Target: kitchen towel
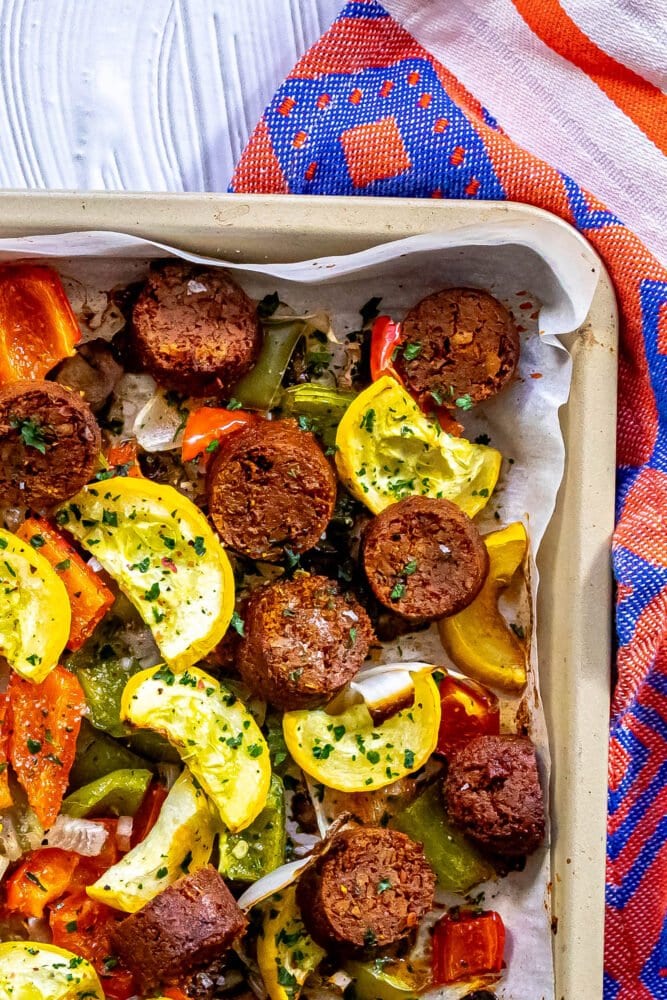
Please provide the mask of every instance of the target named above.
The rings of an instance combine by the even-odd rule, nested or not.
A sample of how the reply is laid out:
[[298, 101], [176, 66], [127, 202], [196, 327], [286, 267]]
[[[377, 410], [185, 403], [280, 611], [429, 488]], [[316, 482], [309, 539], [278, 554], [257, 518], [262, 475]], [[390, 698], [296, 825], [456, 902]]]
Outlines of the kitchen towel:
[[[552, 211], [580, 230], [605, 260], [618, 294], [622, 328], [618, 428], [618, 519], [613, 554], [617, 588], [617, 679], [613, 696], [610, 737], [605, 1000], [667, 999], [667, 271], [666, 204], [667, 98], [663, 92], [667, 18], [662, 0], [608, 2], [576, 0], [450, 0], [388, 0], [389, 11], [374, 0], [351, 0], [329, 30], [300, 60], [272, 100], [237, 165], [230, 190], [238, 192], [380, 195], [517, 200]], [[495, 93], [503, 110], [500, 122], [493, 118]], [[584, 185], [601, 190], [610, 208]], [[524, 149], [537, 147], [545, 160]]]

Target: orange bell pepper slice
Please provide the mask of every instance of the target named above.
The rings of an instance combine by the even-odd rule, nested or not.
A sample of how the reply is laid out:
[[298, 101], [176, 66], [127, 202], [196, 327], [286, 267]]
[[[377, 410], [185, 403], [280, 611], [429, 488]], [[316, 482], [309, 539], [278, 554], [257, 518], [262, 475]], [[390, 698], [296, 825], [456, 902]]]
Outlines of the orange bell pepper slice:
[[433, 985], [447, 984], [481, 975], [497, 974], [502, 970], [505, 940], [505, 927], [499, 914], [494, 911], [478, 912], [462, 910], [454, 910], [441, 918], [435, 926], [433, 936]]
[[0, 384], [5, 384], [21, 379], [41, 379], [63, 359], [74, 354], [74, 346], [80, 339], [81, 335], [76, 318], [56, 271], [49, 267], [31, 264], [9, 264], [0, 267]]
[[13, 802], [9, 785], [8, 749], [9, 741], [9, 731], [10, 727], [9, 718], [9, 698], [6, 692], [0, 695], [0, 809], [5, 809], [10, 807]]
[[71, 607], [71, 625], [67, 647], [73, 651], [78, 650], [90, 636], [115, 601], [114, 593], [105, 585], [100, 576], [87, 565], [67, 539], [46, 519], [27, 518], [15, 532], [23, 541], [28, 542], [45, 557], [59, 575], [67, 591]]
[[114, 956], [110, 938], [114, 925], [126, 915], [88, 897], [83, 890], [67, 895], [50, 910], [49, 923], [53, 944], [84, 958], [93, 964], [101, 979], [105, 995], [110, 1000], [124, 1000], [139, 993], [131, 973], [123, 967], [118, 958]]
[[14, 872], [10, 875], [5, 884], [6, 906], [8, 910], [19, 913], [27, 917], [41, 918], [47, 905], [63, 896], [69, 887], [72, 876], [79, 862], [79, 854], [55, 848], [43, 848], [30, 853]]
[[245, 427], [256, 419], [255, 415], [243, 410], [231, 410], [223, 408], [202, 407], [190, 413], [185, 426], [181, 454], [182, 461], [190, 461], [203, 452], [206, 459], [209, 453], [216, 450], [220, 439]]
[[36, 684], [25, 680], [15, 673], [11, 675], [8, 690], [10, 706], [11, 728], [9, 740], [9, 759], [21, 785], [25, 790], [30, 804], [44, 828], [50, 828], [58, 815], [74, 759], [77, 739], [86, 702], [83, 691], [76, 677], [61, 666], [57, 666], [41, 683]]
[[[138, 478], [144, 477], [138, 461], [138, 447], [136, 441], [125, 441], [118, 444], [110, 446], [106, 456], [110, 469], [113, 475], [119, 475], [126, 474], [131, 477]], [[119, 471], [120, 469], [127, 470], [126, 472]]]

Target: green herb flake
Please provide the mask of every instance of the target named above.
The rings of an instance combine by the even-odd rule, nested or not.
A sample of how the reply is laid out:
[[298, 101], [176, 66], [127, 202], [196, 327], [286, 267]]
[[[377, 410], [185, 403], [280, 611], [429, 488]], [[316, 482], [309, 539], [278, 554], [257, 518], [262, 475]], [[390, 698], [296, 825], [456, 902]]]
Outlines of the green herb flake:
[[192, 543], [195, 553], [200, 557], [204, 555], [206, 551], [204, 540], [203, 536], [196, 536]]
[[470, 394], [466, 394], [455, 399], [455, 405], [465, 411], [469, 410], [474, 406], [473, 401]]
[[42, 426], [31, 418], [20, 420], [13, 416], [10, 420], [10, 426], [14, 429], [18, 430], [23, 443], [27, 447], [33, 447], [43, 455], [46, 453], [47, 444]]
[[398, 601], [405, 595], [406, 591], [406, 585], [401, 582], [397, 582], [390, 593], [390, 599], [393, 601]]
[[58, 572], [63, 572], [71, 568], [71, 559], [67, 558], [55, 564], [54, 568]]
[[365, 412], [360, 423], [360, 428], [365, 429], [367, 433], [372, 434], [375, 420], [375, 410], [372, 408]]
[[151, 586], [144, 594], [143, 596], [146, 601], [154, 601], [158, 599], [160, 595], [160, 585], [156, 580]]
[[407, 343], [403, 349], [403, 353], [405, 360], [410, 361], [414, 360], [419, 357], [422, 351], [422, 347], [421, 343]]
[[411, 749], [404, 749], [403, 759], [404, 767], [408, 769], [414, 767], [415, 753]]
[[244, 637], [245, 633], [244, 621], [238, 613], [239, 612], [234, 611], [231, 618], [230, 624], [233, 629], [237, 632], [239, 636]]
[[377, 890], [378, 894], [380, 894], [392, 888], [392, 882], [388, 879], [383, 879], [378, 882], [377, 886]]

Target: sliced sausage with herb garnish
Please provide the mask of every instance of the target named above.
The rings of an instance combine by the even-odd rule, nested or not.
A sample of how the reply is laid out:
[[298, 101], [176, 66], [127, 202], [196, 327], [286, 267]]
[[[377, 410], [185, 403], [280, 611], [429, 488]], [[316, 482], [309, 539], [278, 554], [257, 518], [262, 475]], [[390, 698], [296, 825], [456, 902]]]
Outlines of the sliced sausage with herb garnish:
[[408, 388], [419, 397], [428, 396], [438, 405], [467, 408], [498, 393], [513, 378], [520, 352], [519, 336], [511, 316], [503, 304], [486, 292], [475, 289], [458, 288], [441, 291], [425, 297], [408, 312], [402, 324], [400, 346], [396, 353], [395, 367]]
[[245, 930], [246, 920], [218, 872], [207, 866], [181, 878], [155, 897], [141, 909], [118, 924], [112, 935], [112, 945], [126, 966], [132, 971], [142, 991], [151, 992], [163, 984], [177, 982], [195, 968], [222, 955]]
[[474, 522], [454, 504], [447, 500], [413, 496], [392, 504], [370, 521], [364, 533], [361, 550], [364, 569], [373, 593], [380, 603], [406, 619], [421, 623], [426, 619], [436, 619], [457, 613], [470, 604], [480, 591], [488, 572], [489, 558], [482, 538]]
[[432, 907], [436, 878], [419, 845], [398, 831], [374, 827], [356, 827], [337, 834], [329, 851], [301, 875], [297, 889], [297, 899], [307, 928], [314, 939], [323, 947], [346, 954], [363, 954], [387, 947], [408, 936]]
[[20, 380], [0, 388], [0, 491], [5, 502], [30, 506], [40, 509], [68, 499], [89, 481], [94, 473], [101, 450], [100, 430], [93, 414], [79, 394], [55, 382], [36, 380]]
[[142, 366], [160, 383], [179, 392], [197, 395], [227, 391], [253, 366], [261, 345], [261, 330], [255, 305], [246, 294], [224, 271], [179, 264], [171, 264], [152, 270], [134, 306], [132, 314], [133, 343]]
[[336, 497], [336, 480], [331, 467], [315, 438], [310, 432], [300, 430], [295, 420], [259, 421], [222, 441], [208, 472], [207, 483], [209, 514], [225, 545], [250, 558], [274, 562], [281, 560], [287, 550], [298, 555], [314, 546], [326, 528], [333, 513]]
[[245, 682], [259, 696], [285, 711], [325, 704], [352, 679], [362, 665], [373, 637], [373, 630], [366, 612], [354, 598], [343, 595], [337, 583], [328, 578], [303, 574], [291, 580], [282, 580], [255, 590], [249, 598], [244, 613], [244, 635], [235, 662]]

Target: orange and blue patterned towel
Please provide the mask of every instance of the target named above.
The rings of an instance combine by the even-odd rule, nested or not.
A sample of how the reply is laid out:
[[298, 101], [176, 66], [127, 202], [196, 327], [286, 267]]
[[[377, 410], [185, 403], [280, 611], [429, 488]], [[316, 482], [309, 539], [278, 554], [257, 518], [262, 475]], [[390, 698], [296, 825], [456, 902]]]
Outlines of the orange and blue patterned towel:
[[[618, 442], [618, 522], [614, 544], [614, 566], [617, 583], [618, 677], [613, 698], [610, 743], [605, 998], [611, 1000], [667, 998], [667, 272], [632, 232], [596, 198], [570, 178], [517, 146], [469, 91], [374, 0], [351, 0], [331, 28], [295, 67], [266, 110], [238, 164], [231, 185], [231, 191], [356, 195], [382, 195], [515, 200], [545, 208], [577, 227], [603, 257], [618, 293], [622, 324]], [[541, 37], [557, 54], [585, 66], [590, 78], [651, 144], [651, 153], [665, 149], [665, 98], [658, 88], [623, 67], [573, 31], [561, 45], [557, 28]], [[556, 0], [513, 0], [532, 30], [531, 13], [546, 5], [555, 19], [565, 15]], [[441, 5], [438, 16], [446, 18], [448, 4]]]

